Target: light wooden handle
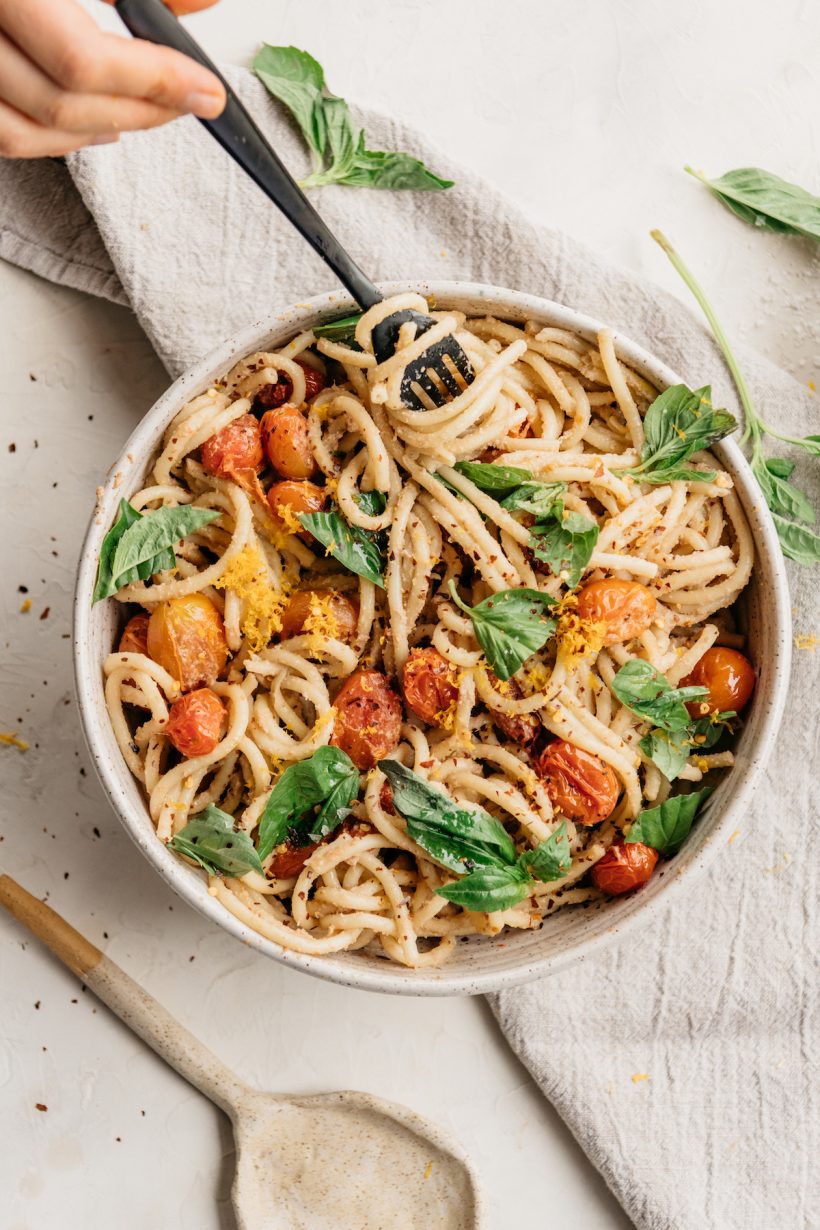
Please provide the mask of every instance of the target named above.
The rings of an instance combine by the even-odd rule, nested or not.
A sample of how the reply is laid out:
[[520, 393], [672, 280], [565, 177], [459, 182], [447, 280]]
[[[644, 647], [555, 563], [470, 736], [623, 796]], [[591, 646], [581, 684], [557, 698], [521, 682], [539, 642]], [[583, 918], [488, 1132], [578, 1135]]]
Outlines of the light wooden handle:
[[162, 1006], [120, 968], [48, 906], [31, 895], [9, 876], [0, 873], [0, 904], [19, 922], [40, 940], [75, 974], [131, 1029], [187, 1080], [228, 1113], [232, 1113], [238, 1095], [247, 1091], [238, 1078]]

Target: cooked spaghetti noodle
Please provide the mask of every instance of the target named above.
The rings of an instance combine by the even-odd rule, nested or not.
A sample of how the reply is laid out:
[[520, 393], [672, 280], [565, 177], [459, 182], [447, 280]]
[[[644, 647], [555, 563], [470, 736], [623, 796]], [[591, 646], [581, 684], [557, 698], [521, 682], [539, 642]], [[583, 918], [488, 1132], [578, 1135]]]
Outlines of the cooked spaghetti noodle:
[[[217, 723], [211, 740], [176, 743], [168, 736], [184, 681], [167, 621], [151, 641], [138, 627], [104, 663], [106, 702], [123, 756], [145, 791], [159, 841], [168, 842], [213, 803], [253, 839], [274, 785], [286, 768], [329, 746], [340, 746], [366, 767], [370, 744], [469, 809], [478, 806], [502, 823], [520, 852], [538, 846], [563, 824], [571, 862], [560, 877], [533, 885], [521, 903], [499, 911], [475, 911], [438, 894], [455, 876], [410, 836], [379, 767], [364, 768], [348, 819], [316, 843], [283, 841], [263, 858], [264, 874], [210, 875], [210, 891], [239, 920], [284, 948], [312, 955], [367, 948], [412, 968], [445, 963], [457, 938], [538, 926], [546, 914], [602, 896], [589, 873], [642, 811], [667, 799], [671, 783], [638, 744], [649, 725], [610, 690], [617, 671], [635, 658], [647, 661], [676, 688], [714, 645], [741, 645], [730, 609], [750, 578], [753, 542], [731, 479], [708, 452], [693, 457], [713, 469], [705, 481], [643, 482], [622, 472], [638, 464], [644, 439], [643, 417], [657, 391], [619, 358], [608, 330], [593, 343], [567, 330], [438, 312], [431, 332], [416, 338], [406, 329], [392, 358], [379, 364], [372, 351], [371, 331], [381, 317], [404, 307], [428, 311], [425, 300], [410, 293], [382, 303], [359, 319], [353, 345], [303, 332], [278, 352], [252, 354], [182, 409], [169, 427], [147, 483], [130, 501], [137, 512], [189, 505], [216, 512], [217, 518], [184, 537], [174, 566], [119, 589], [116, 599], [153, 617], [160, 609], [184, 616], [193, 595], [213, 608], [224, 651], [207, 679]], [[472, 460], [525, 470], [536, 483], [561, 485], [564, 510], [595, 523], [599, 534], [580, 583], [629, 581], [648, 597], [648, 620], [625, 640], [602, 635], [564, 569], [554, 571], [532, 550], [531, 517], [507, 508], [457, 466]], [[492, 673], [464, 607], [510, 589], [538, 590], [555, 600], [556, 631], [507, 682]], [[404, 368], [438, 336], [453, 333], [472, 363], [477, 379], [442, 407], [421, 412], [404, 408], [399, 395]], [[298, 513], [324, 508], [382, 545], [384, 586], [351, 571], [304, 529]], [[604, 818], [577, 812], [542, 766], [556, 740], [584, 754], [612, 796]], [[289, 425], [283, 443], [303, 459], [303, 469], [226, 459], [217, 447], [253, 426], [264, 409]], [[365, 679], [361, 700], [377, 675], [386, 712], [347, 740], [336, 698], [352, 679]], [[689, 783], [732, 763], [731, 751], [692, 750], [678, 776]], [[295, 503], [273, 498], [276, 485], [303, 489]], [[421, 693], [409, 689], [422, 667]]]

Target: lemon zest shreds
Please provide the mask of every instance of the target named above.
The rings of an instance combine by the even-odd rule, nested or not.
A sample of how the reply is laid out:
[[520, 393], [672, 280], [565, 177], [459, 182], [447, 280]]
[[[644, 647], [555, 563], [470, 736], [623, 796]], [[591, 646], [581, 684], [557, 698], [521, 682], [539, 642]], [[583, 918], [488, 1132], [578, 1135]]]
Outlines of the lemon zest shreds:
[[0, 732], [0, 744], [15, 747], [23, 753], [29, 749], [29, 744], [17, 735], [13, 733], [8, 733]]
[[820, 641], [816, 635], [807, 633], [795, 635], [794, 640], [795, 647], [799, 650], [809, 651], [813, 652]]
[[522, 672], [521, 678], [527, 692], [531, 695], [545, 690], [552, 673], [550, 668], [544, 662], [536, 662], [533, 666]]
[[332, 595], [311, 591], [309, 599], [310, 609], [304, 623], [304, 630], [309, 636], [309, 647], [312, 652], [320, 651], [325, 647], [324, 642], [329, 638], [337, 639], [340, 628], [339, 622], [333, 610]]
[[567, 607], [559, 613], [556, 635], [559, 657], [566, 669], [573, 669], [586, 658], [597, 654], [603, 646], [607, 628], [606, 621], [583, 620], [576, 610]]
[[215, 588], [232, 590], [243, 601], [243, 612], [240, 625], [243, 634], [252, 652], [258, 652], [268, 645], [274, 634], [282, 630], [282, 612], [290, 595], [285, 591], [276, 592], [270, 583], [264, 563], [256, 548], [247, 545], [227, 566], [221, 575], [214, 583]]
[[292, 507], [285, 503], [279, 503], [276, 509], [277, 515], [284, 524], [289, 533], [298, 533], [303, 532], [303, 527], [296, 513]]

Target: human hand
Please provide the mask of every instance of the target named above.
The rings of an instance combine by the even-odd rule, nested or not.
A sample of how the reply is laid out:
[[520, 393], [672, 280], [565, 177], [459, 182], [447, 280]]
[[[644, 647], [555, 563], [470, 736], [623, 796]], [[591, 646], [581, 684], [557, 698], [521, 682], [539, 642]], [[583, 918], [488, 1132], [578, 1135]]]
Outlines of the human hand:
[[[139, 40], [103, 33], [76, 0], [0, 0], [0, 155], [13, 158], [60, 156], [87, 145], [116, 142], [121, 132], [158, 126], [185, 113], [211, 119], [220, 114], [225, 104], [224, 88], [212, 73], [176, 51]], [[211, 6], [216, 0], [165, 0], [176, 13], [188, 13]]]

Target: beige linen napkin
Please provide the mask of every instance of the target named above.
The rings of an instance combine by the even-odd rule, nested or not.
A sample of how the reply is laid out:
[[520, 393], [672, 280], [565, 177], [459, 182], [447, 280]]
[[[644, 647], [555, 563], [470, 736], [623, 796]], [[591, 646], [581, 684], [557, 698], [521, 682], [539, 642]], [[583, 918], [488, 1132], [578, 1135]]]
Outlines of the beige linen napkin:
[[[661, 916], [631, 930], [620, 943], [547, 980], [495, 996], [492, 1005], [506, 1036], [638, 1226], [661, 1230], [795, 1230], [820, 1223], [818, 1156], [817, 872], [818, 652], [798, 653], [787, 718], [751, 811], [709, 870]], [[333, 287], [331, 275], [277, 212], [193, 120], [74, 155], [67, 163], [0, 164], [0, 255], [45, 277], [131, 306], [169, 371], [176, 374], [218, 341], [262, 314]], [[450, 278], [489, 282], [555, 299], [595, 315], [644, 344], [695, 385], [712, 381], [721, 403], [736, 406], [732, 388], [715, 348], [699, 322], [672, 297], [602, 262], [566, 236], [537, 227], [488, 185], [457, 167], [415, 133], [379, 115], [362, 114], [373, 146], [409, 150], [458, 183], [446, 194], [393, 193], [330, 187], [313, 194], [317, 206], [366, 271], [377, 279]], [[767, 418], [795, 430], [816, 430], [817, 407], [795, 381], [752, 352], [739, 350], [756, 401]], [[247, 72], [229, 74], [294, 172], [306, 170], [305, 154], [289, 124]], [[820, 572], [790, 567], [796, 631], [809, 633], [819, 618]]]

